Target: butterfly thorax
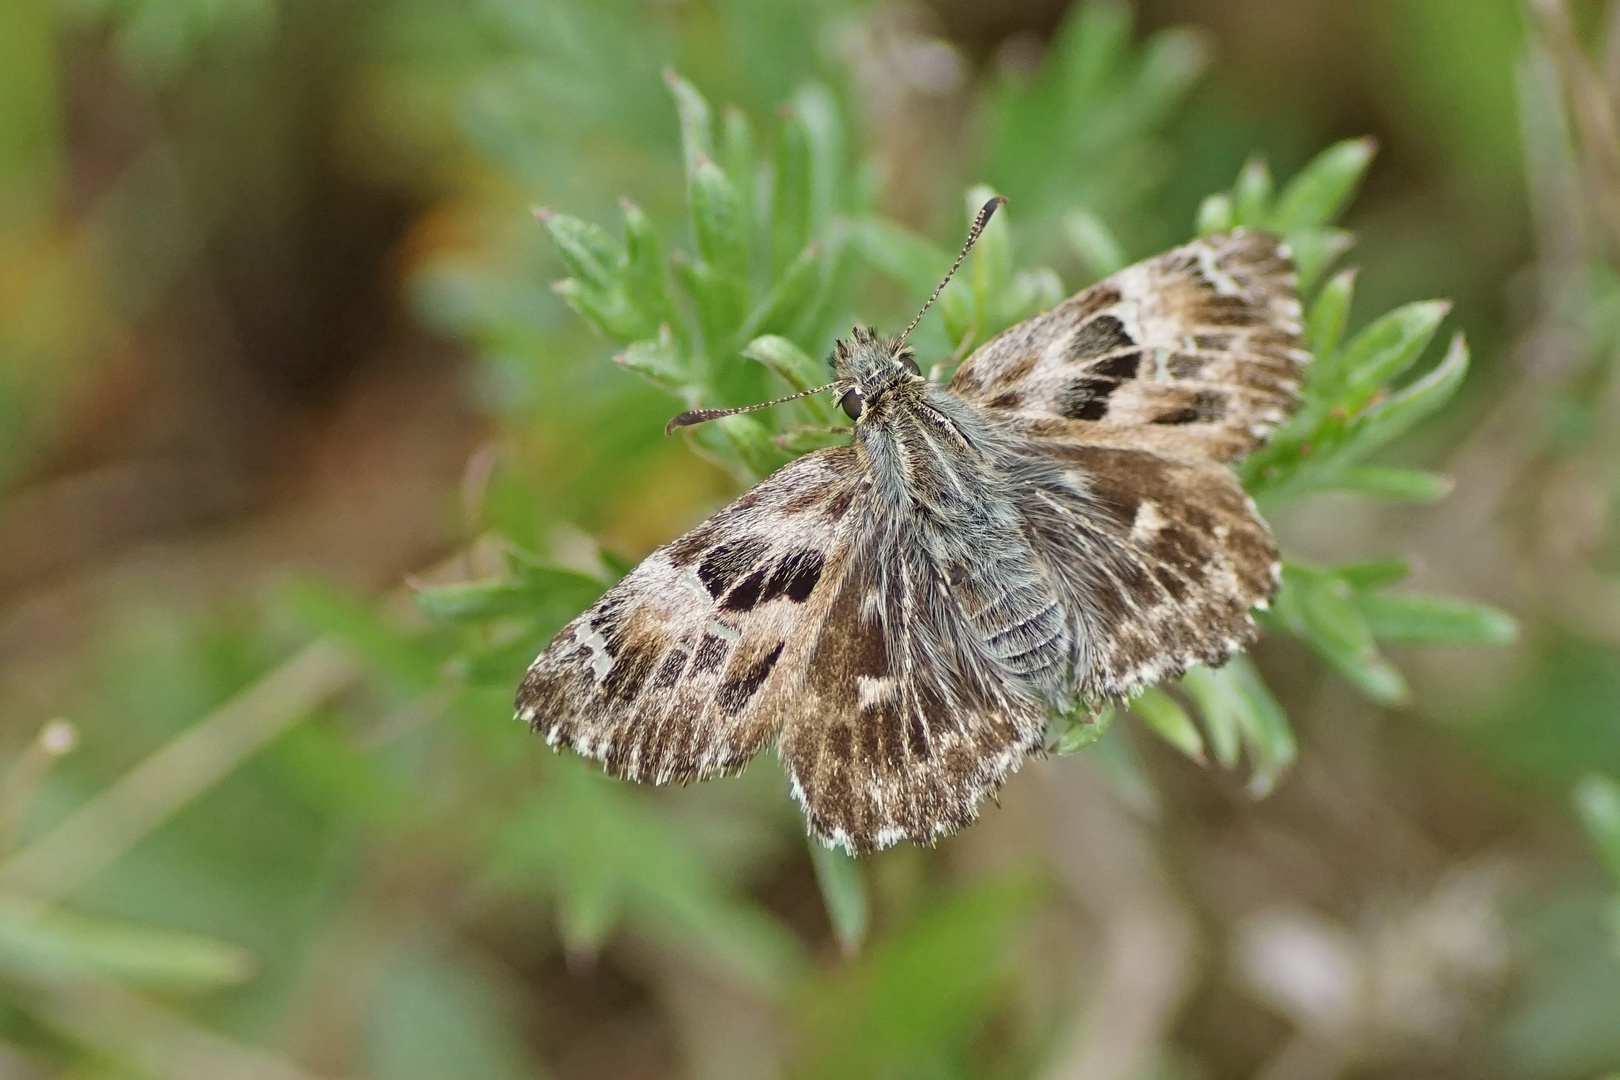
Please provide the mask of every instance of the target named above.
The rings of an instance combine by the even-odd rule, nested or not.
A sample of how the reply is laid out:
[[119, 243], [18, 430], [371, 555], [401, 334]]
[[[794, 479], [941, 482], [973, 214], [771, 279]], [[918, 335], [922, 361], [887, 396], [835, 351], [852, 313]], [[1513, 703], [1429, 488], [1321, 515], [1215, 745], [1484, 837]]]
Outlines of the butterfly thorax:
[[1040, 697], [1060, 701], [1071, 670], [1071, 636], [1056, 595], [1033, 548], [1017, 506], [1017, 489], [1006, 434], [979, 410], [921, 376], [907, 349], [858, 328], [848, 344], [841, 342], [834, 355], [835, 371], [853, 382], [862, 399], [855, 413], [855, 446], [870, 479], [871, 526], [861, 533], [893, 548], [909, 578], [900, 593], [915, 603], [951, 603], [960, 609], [974, 652]]

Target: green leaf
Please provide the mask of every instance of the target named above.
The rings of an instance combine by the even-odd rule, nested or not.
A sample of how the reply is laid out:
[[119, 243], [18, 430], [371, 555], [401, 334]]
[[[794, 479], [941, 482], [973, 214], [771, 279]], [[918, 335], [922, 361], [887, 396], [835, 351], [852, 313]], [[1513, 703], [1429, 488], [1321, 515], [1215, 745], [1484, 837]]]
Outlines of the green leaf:
[[790, 105], [791, 113], [804, 132], [808, 157], [809, 191], [809, 238], [820, 234], [825, 230], [838, 203], [840, 180], [844, 170], [843, 132], [840, 110], [832, 94], [825, 86], [812, 82], [794, 93]]
[[720, 418], [713, 423], [721, 430], [743, 464], [755, 476], [762, 477], [774, 471], [790, 459], [764, 426], [751, 415], [733, 415]]
[[1270, 229], [1280, 233], [1291, 234], [1300, 229], [1326, 226], [1334, 222], [1355, 193], [1376, 150], [1376, 144], [1372, 139], [1362, 138], [1343, 141], [1321, 153], [1292, 179], [1278, 198], [1269, 220]]
[[1340, 344], [1352, 304], [1357, 273], [1352, 268], [1338, 274], [1324, 286], [1311, 307], [1306, 323], [1307, 345], [1319, 363], [1333, 356]]
[[675, 100], [681, 132], [685, 171], [689, 177], [695, 173], [700, 160], [714, 158], [712, 113], [706, 99], [689, 83], [678, 75], [672, 67], [664, 71], [664, 78]]
[[1065, 234], [1071, 246], [1093, 276], [1099, 278], [1107, 276], [1129, 265], [1129, 260], [1118, 240], [1101, 220], [1086, 210], [1076, 209], [1065, 215], [1063, 223]]
[[626, 259], [622, 279], [624, 292], [652, 323], [674, 325], [675, 315], [667, 282], [663, 247], [651, 223], [641, 208], [628, 200], [620, 200], [626, 235]]
[[868, 929], [870, 914], [866, 887], [859, 862], [841, 850], [827, 846], [812, 838], [809, 844], [817, 880], [829, 918], [844, 955], [851, 956], [857, 955]]
[[1275, 612], [1325, 660], [1359, 688], [1368, 697], [1382, 704], [1395, 705], [1405, 703], [1408, 693], [1403, 677], [1378, 651], [1370, 628], [1354, 605], [1349, 587], [1333, 575], [1291, 563], [1284, 566], [1283, 583], [1275, 602]]
[[745, 113], [736, 107], [728, 104], [723, 115], [720, 163], [725, 174], [735, 186], [745, 222], [753, 223], [753, 210], [755, 167], [755, 147], [752, 127]]
[[742, 355], [763, 365], [785, 381], [796, 391], [807, 391], [826, 382], [827, 369], [802, 351], [793, 341], [781, 336], [766, 335], [753, 339], [742, 351]]
[[1218, 762], [1229, 768], [1236, 764], [1239, 741], [1247, 747], [1250, 764], [1249, 790], [1258, 797], [1269, 793], [1297, 756], [1297, 744], [1287, 718], [1247, 656], [1238, 655], [1218, 669], [1194, 668], [1183, 677], [1182, 686], [1197, 703]]
[[1396, 394], [1369, 409], [1351, 428], [1348, 440], [1339, 452], [1339, 461], [1346, 462], [1359, 459], [1403, 433], [1416, 423], [1444, 406], [1460, 387], [1469, 367], [1469, 351], [1465, 339], [1459, 334], [1454, 339], [1445, 357], [1437, 367]]
[[1354, 245], [1354, 235], [1344, 230], [1320, 228], [1298, 230], [1288, 236], [1296, 270], [1299, 293], [1308, 295], [1322, 275], [1346, 252]]
[[1335, 490], [1356, 493], [1380, 498], [1426, 502], [1438, 501], [1450, 494], [1454, 486], [1449, 477], [1421, 470], [1397, 467], [1355, 466], [1327, 473], [1316, 485], [1318, 490]]
[[1391, 383], [1411, 366], [1428, 346], [1449, 310], [1449, 305], [1441, 300], [1410, 303], [1381, 317], [1358, 334], [1343, 351], [1331, 371], [1322, 372], [1325, 392], [1343, 388], [1343, 403], [1353, 411], [1375, 392]]
[[537, 214], [572, 276], [597, 290], [608, 292], [617, 289], [622, 253], [600, 227], [569, 215], [540, 209]]
[[650, 335], [654, 328], [620, 289], [605, 291], [579, 279], [569, 278], [552, 283], [552, 290], [582, 317], [597, 327], [604, 335], [617, 342], [627, 342]]
[[1184, 755], [1198, 761], [1204, 760], [1204, 741], [1196, 726], [1181, 706], [1160, 689], [1147, 688], [1129, 702], [1129, 708], [1153, 730]]
[[734, 184], [712, 160], [702, 157], [689, 175], [693, 221], [699, 255], [728, 287], [740, 293], [734, 301], [739, 307], [745, 303], [748, 271], [748, 242], [747, 223], [741, 199]]
[[33, 904], [0, 897], [0, 969], [13, 976], [55, 979], [90, 975], [144, 988], [196, 991], [237, 984], [251, 977], [254, 967], [251, 955], [239, 946], [194, 934], [151, 928], [124, 921], [76, 914], [56, 908], [37, 910]]
[[1235, 227], [1235, 209], [1230, 194], [1218, 193], [1204, 199], [1198, 211], [1196, 221], [1196, 232], [1201, 238], [1229, 231]]
[[289, 609], [306, 625], [337, 640], [357, 655], [371, 668], [403, 687], [415, 691], [430, 689], [437, 681], [442, 656], [427, 644], [390, 625], [370, 600], [363, 600], [321, 583], [306, 580], [290, 582], [281, 594]]
[[1052, 751], [1059, 756], [1067, 756], [1094, 745], [1106, 734], [1113, 722], [1116, 712], [1112, 703], [1108, 703], [1095, 713], [1083, 705], [1067, 718], [1067, 726], [1058, 737]]
[[723, 276], [705, 262], [692, 262], [679, 250], [671, 255], [670, 262], [677, 278], [693, 301], [705, 347], [711, 361], [724, 351], [733, 331], [739, 327], [745, 314], [746, 284]]
[[746, 340], [760, 335], [780, 333], [791, 329], [799, 316], [816, 298], [821, 289], [825, 270], [822, 247], [818, 242], [811, 242], [782, 272], [777, 282], [746, 320], [739, 335]]
[[813, 186], [810, 137], [803, 120], [797, 113], [791, 113], [778, 135], [774, 155], [771, 218], [772, 275], [779, 275], [792, 259], [807, 246], [812, 236], [812, 190]]
[[674, 345], [667, 323], [660, 328], [660, 338], [633, 342], [613, 358], [616, 363], [660, 386], [670, 389], [679, 389], [692, 381], [692, 374], [686, 361]]
[[1264, 227], [1267, 223], [1267, 217], [1274, 189], [1272, 174], [1264, 161], [1257, 158], [1251, 158], [1242, 168], [1234, 188], [1232, 202], [1235, 226]]
[[912, 292], [925, 296], [929, 294], [951, 264], [952, 256], [926, 239], [897, 224], [875, 217], [863, 217], [852, 223], [851, 240], [855, 250], [870, 266]]
[[1577, 815], [1597, 850], [1602, 864], [1616, 884], [1620, 886], [1620, 785], [1607, 776], [1594, 773], [1585, 776], [1577, 784], [1572, 795]]
[[1492, 646], [1510, 644], [1517, 638], [1518, 630], [1515, 620], [1500, 610], [1475, 602], [1453, 598], [1368, 592], [1355, 595], [1354, 605], [1376, 639], [1394, 643]]
[[1363, 591], [1386, 587], [1404, 580], [1411, 571], [1406, 562], [1397, 558], [1389, 558], [1339, 565], [1331, 572], [1354, 590]]

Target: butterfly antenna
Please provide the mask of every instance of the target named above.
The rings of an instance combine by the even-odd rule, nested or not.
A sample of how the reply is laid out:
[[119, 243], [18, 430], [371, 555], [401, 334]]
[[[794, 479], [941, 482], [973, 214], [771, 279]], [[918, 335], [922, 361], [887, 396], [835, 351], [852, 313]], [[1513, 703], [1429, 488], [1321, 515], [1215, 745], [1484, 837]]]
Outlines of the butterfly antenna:
[[945, 288], [961, 265], [979, 238], [996, 210], [1008, 200], [999, 194], [987, 202], [978, 213], [970, 229], [965, 243], [955, 262], [910, 324], [900, 336], [899, 341], [903, 343]]
[[666, 425], [665, 434], [669, 435], [676, 429], [699, 424], [723, 417], [764, 409], [818, 393], [845, 384], [842, 379], [823, 386], [767, 401], [745, 406], [725, 409], [703, 409], [686, 411], [672, 418]]

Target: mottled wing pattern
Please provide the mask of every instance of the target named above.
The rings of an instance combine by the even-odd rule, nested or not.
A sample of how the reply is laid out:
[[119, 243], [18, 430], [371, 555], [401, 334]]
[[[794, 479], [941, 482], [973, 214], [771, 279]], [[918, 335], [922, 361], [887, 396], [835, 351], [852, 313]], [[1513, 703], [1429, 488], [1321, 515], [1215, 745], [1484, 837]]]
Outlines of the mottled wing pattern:
[[948, 591], [947, 573], [928, 555], [909, 522], [868, 503], [854, 533], [859, 540], [811, 657], [800, 708], [788, 719], [781, 736], [781, 753], [796, 797], [805, 810], [813, 832], [855, 853], [886, 847], [902, 839], [929, 844], [974, 819], [980, 805], [1042, 740], [1045, 708], [995, 659], [989, 646], [974, 635]]
[[848, 562], [848, 510], [863, 487], [863, 471], [851, 447], [822, 450], [790, 463], [689, 533], [654, 552], [556, 637], [530, 668], [518, 692], [518, 713], [554, 747], [563, 746], [602, 762], [614, 776], [656, 783], [702, 779], [739, 770], [776, 734], [784, 716], [796, 710], [808, 655]]
[[1127, 697], [1163, 679], [1176, 677], [1195, 665], [1217, 666], [1247, 644], [1256, 633], [1250, 609], [1266, 604], [1275, 589], [1280, 568], [1277, 549], [1267, 528], [1233, 474], [1217, 462], [1176, 459], [1128, 448], [1041, 442], [1019, 448], [1032, 460], [1022, 506], [1034, 545], [1073, 625], [1077, 649], [1074, 691], [1090, 702]]
[[1285, 244], [1269, 234], [1241, 230], [1195, 241], [1128, 268], [987, 342], [957, 371], [950, 388], [964, 398], [992, 408], [1039, 437], [1133, 446], [1177, 456], [1226, 461], [1252, 450], [1293, 411], [1310, 357], [1303, 345], [1294, 270]]

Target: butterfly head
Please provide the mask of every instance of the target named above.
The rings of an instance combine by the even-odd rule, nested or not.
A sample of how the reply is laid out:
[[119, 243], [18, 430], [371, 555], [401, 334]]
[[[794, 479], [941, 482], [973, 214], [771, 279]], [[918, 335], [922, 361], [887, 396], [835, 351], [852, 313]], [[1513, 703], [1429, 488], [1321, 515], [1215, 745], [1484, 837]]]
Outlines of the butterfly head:
[[871, 329], [855, 326], [849, 338], [835, 343], [832, 361], [834, 372], [844, 389], [838, 403], [851, 420], [859, 420], [865, 411], [898, 386], [923, 381], [911, 348], [900, 339], [881, 336]]

